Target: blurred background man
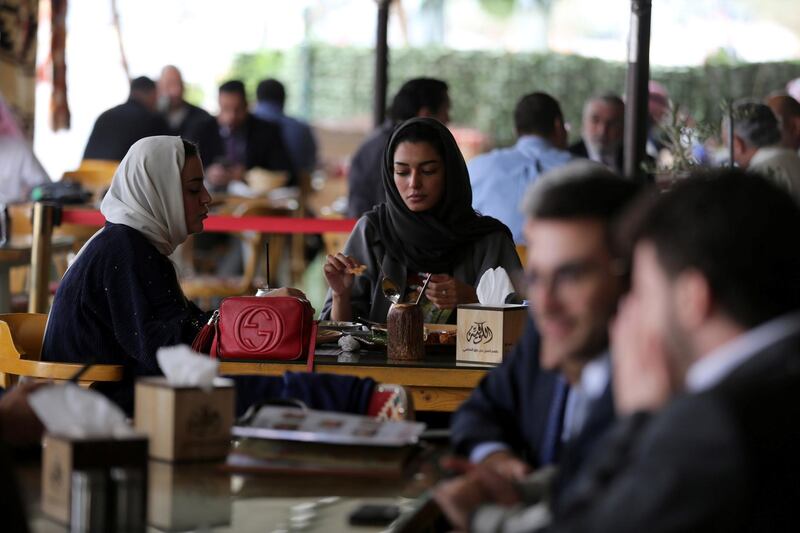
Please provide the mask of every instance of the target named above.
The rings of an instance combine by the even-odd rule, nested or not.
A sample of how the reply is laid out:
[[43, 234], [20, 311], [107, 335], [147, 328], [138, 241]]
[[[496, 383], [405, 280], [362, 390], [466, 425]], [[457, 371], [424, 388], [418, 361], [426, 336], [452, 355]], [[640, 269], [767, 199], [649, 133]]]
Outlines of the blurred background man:
[[501, 220], [511, 230], [515, 243], [524, 244], [523, 227], [524, 217], [518, 204], [528, 188], [542, 173], [568, 162], [574, 158], [567, 150], [567, 134], [561, 109], [557, 100], [546, 93], [536, 92], [523, 96], [516, 105], [513, 118], [518, 140], [513, 147], [497, 149], [473, 158], [468, 165], [473, 192], [473, 207], [481, 213]]
[[728, 126], [723, 126], [723, 135], [727, 143], [732, 143], [734, 160], [740, 167], [762, 175], [786, 190], [800, 203], [800, 157], [795, 150], [781, 146], [782, 136], [776, 116], [768, 106], [760, 103], [747, 101], [736, 104], [733, 110], [733, 140], [727, 139]]
[[611, 93], [591, 98], [584, 105], [582, 119], [581, 140], [571, 145], [568, 150], [578, 157], [583, 157], [604, 164], [618, 174], [622, 173], [623, 167], [624, 101], [618, 96]]
[[292, 161], [294, 168], [302, 172], [311, 173], [317, 166], [317, 146], [312, 129], [307, 123], [285, 114], [284, 109], [286, 98], [286, 92], [283, 84], [275, 79], [267, 79], [260, 82], [256, 90], [257, 102], [253, 114], [259, 118], [279, 124], [281, 127], [283, 139]]
[[249, 112], [244, 84], [239, 80], [232, 80], [222, 84], [219, 88], [219, 113], [217, 117], [219, 139], [212, 151], [211, 158], [215, 162], [206, 169], [206, 177], [212, 187], [218, 190], [226, 188], [231, 181], [243, 181], [247, 170], [257, 167], [269, 170], [284, 171], [289, 174], [288, 186], [296, 184], [296, 176], [278, 124], [260, 119]]
[[181, 73], [176, 66], [168, 65], [163, 68], [157, 84], [158, 96], [158, 109], [165, 118], [171, 135], [176, 135], [196, 143], [200, 149], [200, 154], [204, 164], [208, 166], [212, 162], [210, 158], [211, 150], [204, 150], [213, 146], [217, 136], [215, 119], [210, 114], [200, 107], [191, 104], [184, 99], [185, 88]]
[[779, 94], [768, 97], [767, 104], [779, 120], [782, 136], [781, 145], [797, 152], [800, 151], [800, 103], [792, 97], [786, 94]]
[[129, 98], [126, 102], [104, 112], [97, 118], [87, 143], [83, 158], [117, 161], [121, 161], [134, 143], [142, 138], [155, 135], [164, 135], [170, 133], [167, 124], [157, 112], [157, 97], [156, 84], [150, 78], [143, 76], [131, 81]]

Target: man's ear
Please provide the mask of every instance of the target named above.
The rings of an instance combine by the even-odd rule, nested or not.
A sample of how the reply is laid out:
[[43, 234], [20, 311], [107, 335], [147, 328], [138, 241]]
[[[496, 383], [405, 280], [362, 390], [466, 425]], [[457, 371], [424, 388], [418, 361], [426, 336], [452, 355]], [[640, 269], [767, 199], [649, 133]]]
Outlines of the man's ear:
[[552, 141], [555, 146], [564, 149], [566, 149], [568, 142], [568, 134], [563, 118], [557, 116], [554, 120], [554, 130]]
[[790, 130], [793, 140], [800, 139], [800, 116], [795, 116], [790, 119]]
[[747, 145], [743, 138], [738, 135], [734, 133], [733, 140], [734, 156], [736, 157], [737, 154], [741, 154], [745, 152], [747, 148]]
[[712, 315], [714, 307], [713, 297], [710, 285], [707, 278], [698, 270], [690, 269], [681, 273], [676, 279], [673, 285], [674, 299], [676, 306], [678, 321], [686, 328], [692, 330], [698, 328]]

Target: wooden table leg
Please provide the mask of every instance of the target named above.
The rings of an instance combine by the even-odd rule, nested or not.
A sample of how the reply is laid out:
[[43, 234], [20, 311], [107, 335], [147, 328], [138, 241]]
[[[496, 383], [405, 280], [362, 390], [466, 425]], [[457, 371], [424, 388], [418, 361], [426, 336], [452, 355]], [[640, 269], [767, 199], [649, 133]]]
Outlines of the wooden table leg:
[[10, 269], [9, 265], [0, 263], [0, 313], [9, 313], [11, 309], [10, 278]]

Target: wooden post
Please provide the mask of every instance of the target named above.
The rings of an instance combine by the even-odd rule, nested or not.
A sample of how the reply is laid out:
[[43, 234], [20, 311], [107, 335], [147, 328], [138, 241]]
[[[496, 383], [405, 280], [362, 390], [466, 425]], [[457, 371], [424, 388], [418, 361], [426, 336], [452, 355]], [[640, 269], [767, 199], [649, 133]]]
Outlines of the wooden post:
[[53, 228], [58, 207], [52, 204], [37, 202], [33, 208], [33, 225], [31, 255], [30, 280], [28, 312], [33, 313], [46, 313], [48, 304], [50, 272], [50, 266], [52, 262], [52, 253], [51, 248]]
[[375, 127], [381, 126], [385, 118], [388, 78], [388, 29], [389, 7], [392, 0], [377, 0], [378, 6], [377, 29], [376, 36], [375, 59], [374, 98], [374, 107], [373, 114]]
[[651, 23], [651, 0], [631, 0], [631, 16], [628, 49], [628, 64], [626, 84], [626, 91], [624, 153], [624, 174], [631, 179], [644, 179], [645, 175], [641, 168], [641, 164], [644, 159], [647, 139], [648, 90], [649, 74], [649, 50]]

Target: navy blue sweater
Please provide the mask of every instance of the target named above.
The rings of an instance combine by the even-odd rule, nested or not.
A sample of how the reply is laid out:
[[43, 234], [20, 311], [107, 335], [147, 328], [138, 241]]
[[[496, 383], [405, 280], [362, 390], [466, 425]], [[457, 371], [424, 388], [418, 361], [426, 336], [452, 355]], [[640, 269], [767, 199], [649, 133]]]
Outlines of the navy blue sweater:
[[135, 376], [160, 374], [155, 354], [159, 347], [191, 342], [209, 316], [184, 298], [173, 266], [169, 259], [158, 251], [139, 231], [124, 225], [107, 223], [104, 230], [92, 241], [66, 273], [55, 296], [43, 345], [42, 359], [48, 361], [84, 363], [89, 361], [124, 365], [125, 376], [122, 382], [97, 384], [95, 388], [110, 397], [130, 413], [133, 406], [133, 381]]

